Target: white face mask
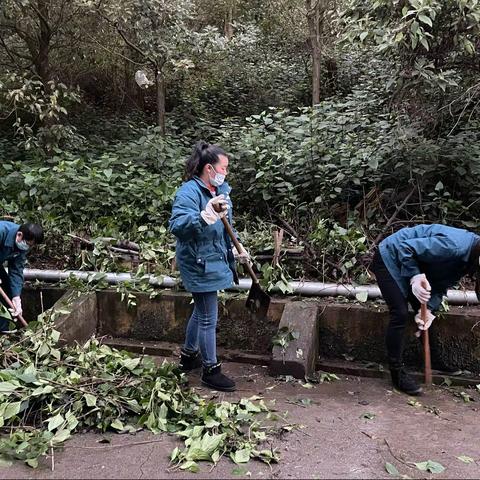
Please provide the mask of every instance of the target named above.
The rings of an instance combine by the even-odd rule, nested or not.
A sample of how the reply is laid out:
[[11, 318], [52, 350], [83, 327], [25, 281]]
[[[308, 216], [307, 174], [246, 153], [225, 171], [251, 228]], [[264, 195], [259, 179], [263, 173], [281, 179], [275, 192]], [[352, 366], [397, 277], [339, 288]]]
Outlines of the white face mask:
[[[215, 175], [212, 179], [212, 177], [209, 177], [210, 184], [215, 187], [219, 187], [220, 186], [224, 183], [225, 179], [225, 175], [219, 173], [214, 169], [215, 173]], [[212, 165], [212, 168], [215, 168], [213, 167]]]
[[22, 251], [28, 251], [30, 247], [29, 246], [25, 240], [20, 240], [22, 241], [17, 241], [15, 242], [18, 249]]

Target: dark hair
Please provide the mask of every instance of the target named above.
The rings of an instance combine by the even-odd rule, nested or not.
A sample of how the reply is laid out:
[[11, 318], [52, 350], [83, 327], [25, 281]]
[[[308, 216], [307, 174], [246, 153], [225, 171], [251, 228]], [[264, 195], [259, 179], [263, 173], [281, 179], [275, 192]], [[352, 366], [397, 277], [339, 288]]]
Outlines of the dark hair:
[[195, 146], [192, 154], [186, 162], [186, 175], [187, 179], [190, 179], [201, 174], [206, 164], [215, 165], [219, 160], [220, 155], [226, 155], [225, 151], [217, 145], [213, 144], [209, 144], [203, 141], [198, 141]]
[[38, 224], [32, 223], [25, 223], [20, 226], [18, 231], [23, 233], [23, 238], [27, 241], [34, 241], [36, 245], [43, 243], [44, 239], [44, 234], [42, 226]]

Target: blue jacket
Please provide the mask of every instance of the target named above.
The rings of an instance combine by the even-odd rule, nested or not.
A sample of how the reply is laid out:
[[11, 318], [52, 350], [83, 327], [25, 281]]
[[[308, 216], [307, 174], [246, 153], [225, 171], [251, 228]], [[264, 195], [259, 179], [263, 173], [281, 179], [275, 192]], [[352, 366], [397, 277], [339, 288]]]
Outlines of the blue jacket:
[[[200, 214], [213, 195], [200, 178], [196, 177], [186, 182], [178, 189], [173, 204], [172, 213], [169, 223], [169, 230], [177, 237], [176, 250], [177, 264], [186, 290], [192, 292], [208, 292], [220, 290], [231, 287], [234, 279], [235, 263], [230, 239], [221, 221], [217, 221], [212, 225], [207, 225]], [[232, 223], [232, 204], [229, 196], [231, 189], [227, 183], [223, 183], [217, 190], [217, 194], [224, 194], [229, 204], [228, 217], [229, 222]]]
[[438, 224], [426, 225], [422, 224], [411, 228], [403, 228], [382, 241], [378, 247], [383, 260], [390, 273], [397, 283], [406, 298], [410, 290], [410, 279], [415, 275], [421, 273], [425, 274], [431, 286], [431, 298], [427, 305], [433, 313], [440, 307], [442, 296], [446, 294], [447, 289], [459, 281], [461, 277], [468, 273], [470, 269], [469, 258], [472, 247], [476, 242], [480, 241], [480, 237], [468, 231]]
[[19, 296], [22, 290], [24, 281], [23, 271], [26, 261], [26, 253], [16, 248], [15, 241], [16, 235], [20, 226], [14, 223], [6, 221], [0, 221], [0, 267], [6, 261], [8, 261], [8, 277], [9, 275], [11, 293], [12, 297]]

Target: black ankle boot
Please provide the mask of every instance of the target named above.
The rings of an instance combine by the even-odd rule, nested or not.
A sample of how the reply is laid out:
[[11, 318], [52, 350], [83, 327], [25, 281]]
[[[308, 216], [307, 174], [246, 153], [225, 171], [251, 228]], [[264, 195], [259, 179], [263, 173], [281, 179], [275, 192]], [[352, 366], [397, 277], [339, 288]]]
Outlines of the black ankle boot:
[[188, 351], [182, 348], [181, 351], [181, 355], [179, 364], [179, 368], [184, 372], [188, 372], [201, 367], [202, 365], [202, 361], [198, 351], [194, 352]]
[[223, 374], [221, 372], [221, 365], [222, 364], [218, 363], [214, 365], [207, 367], [203, 367], [202, 379], [202, 383], [210, 388], [220, 391], [225, 391], [230, 392], [236, 390], [235, 382]]
[[393, 385], [396, 389], [405, 393], [414, 396], [422, 394], [422, 387], [416, 383], [412, 376], [409, 375], [405, 370], [402, 364], [398, 362], [390, 363], [390, 371]]

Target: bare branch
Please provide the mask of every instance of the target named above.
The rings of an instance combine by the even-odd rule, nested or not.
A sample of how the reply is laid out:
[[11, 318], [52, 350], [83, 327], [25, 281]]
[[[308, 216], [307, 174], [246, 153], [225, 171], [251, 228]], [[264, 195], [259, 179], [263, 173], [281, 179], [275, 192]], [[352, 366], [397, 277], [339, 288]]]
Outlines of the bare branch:
[[[57, 33], [63, 21], [63, 16], [65, 8], [69, 2], [69, 0], [64, 0], [61, 5], [57, 20], [54, 22], [53, 31]], [[71, 17], [70, 18], [75, 15], [77, 15], [80, 10], [80, 7], [73, 12]], [[68, 23], [68, 20], [67, 22], [64, 23]]]
[[114, 21], [107, 16], [99, 10], [97, 10], [98, 15], [102, 18], [108, 23], [113, 26], [128, 46], [150, 62], [157, 70], [158, 68], [158, 62], [154, 59], [150, 57], [147, 53], [143, 51], [129, 39], [120, 27], [118, 22]]
[[[384, 232], [385, 230], [386, 232], [396, 218], [399, 213], [407, 203], [411, 196], [412, 196], [416, 189], [416, 187], [414, 187], [408, 194], [402, 202], [396, 209], [394, 213], [390, 218], [384, 228]], [[384, 233], [383, 232], [377, 236], [373, 243], [371, 248], [372, 248], [376, 247], [378, 243], [381, 239], [383, 237]]]
[[102, 48], [109, 53], [120, 57], [124, 59], [133, 64], [140, 66], [145, 66], [145, 61], [144, 63], [140, 63], [135, 61], [128, 57], [118, 52], [111, 50], [99, 42], [93, 37], [87, 33], [87, 36], [96, 44]]
[[45, 17], [44, 12], [42, 12], [34, 5], [33, 1], [29, 1], [29, 7], [36, 13], [40, 20], [44, 25], [44, 26], [50, 34], [51, 32], [49, 22], [47, 18]]
[[0, 117], [0, 121], [3, 121], [8, 119], [11, 115], [15, 113], [16, 109], [15, 108], [11, 110], [6, 116]]
[[145, 58], [155, 65], [157, 65], [156, 64], [155, 60], [151, 59], [151, 57], [140, 49], [140, 48], [131, 42], [117, 24], [115, 24], [115, 28], [122, 38], [127, 45]]
[[7, 54], [14, 63], [15, 64], [17, 64], [17, 62], [13, 53], [7, 45], [3, 37], [4, 36], [0, 36], [0, 42]]

